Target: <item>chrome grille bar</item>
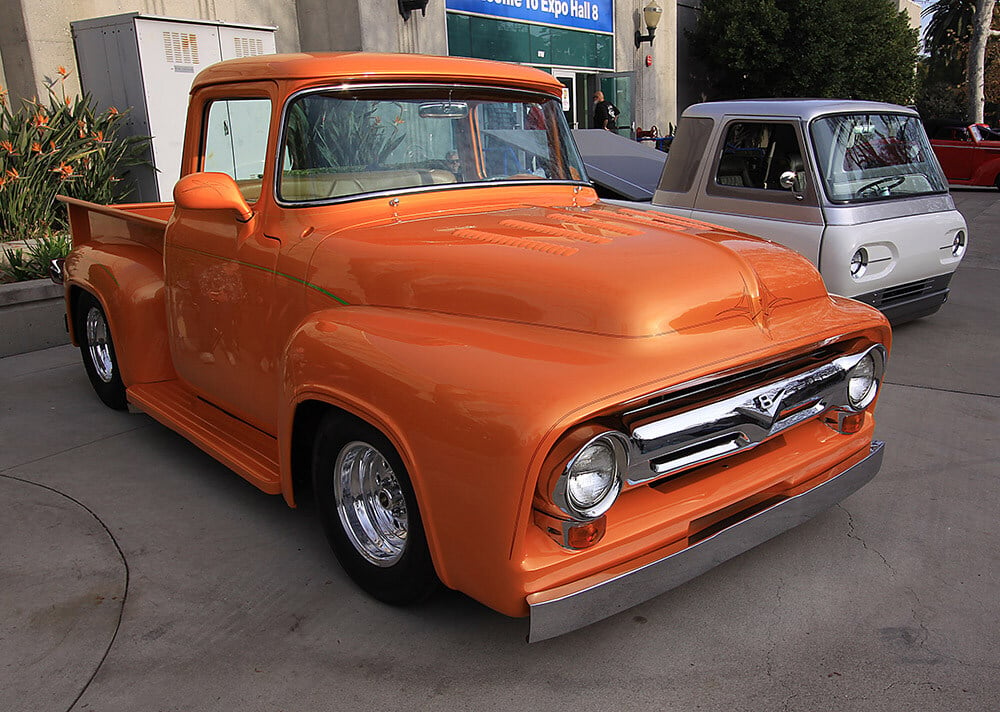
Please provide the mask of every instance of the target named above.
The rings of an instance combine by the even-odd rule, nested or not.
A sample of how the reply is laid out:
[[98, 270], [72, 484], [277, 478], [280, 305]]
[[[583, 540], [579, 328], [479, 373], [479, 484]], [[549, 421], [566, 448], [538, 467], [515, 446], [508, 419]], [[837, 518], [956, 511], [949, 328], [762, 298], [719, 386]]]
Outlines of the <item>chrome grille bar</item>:
[[871, 349], [840, 357], [792, 376], [788, 376], [723, 399], [662, 418], [637, 424], [631, 429], [629, 463], [625, 479], [628, 485], [639, 484], [747, 450], [800, 423], [819, 416], [832, 408], [848, 407], [848, 373]]

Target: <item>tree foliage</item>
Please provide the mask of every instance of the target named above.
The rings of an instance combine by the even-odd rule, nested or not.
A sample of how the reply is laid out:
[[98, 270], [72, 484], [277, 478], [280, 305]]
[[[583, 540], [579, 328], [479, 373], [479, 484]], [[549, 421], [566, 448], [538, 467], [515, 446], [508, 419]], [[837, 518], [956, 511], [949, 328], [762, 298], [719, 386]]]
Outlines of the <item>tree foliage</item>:
[[[922, 115], [929, 118], [971, 121], [977, 114], [969, 102], [969, 84], [970, 60], [975, 59], [970, 52], [977, 15], [977, 0], [938, 0], [924, 8], [922, 15], [929, 17], [924, 38], [924, 48], [928, 55], [922, 60], [917, 103]], [[983, 66], [986, 107], [988, 114], [996, 114], [996, 101], [1000, 96], [1000, 44], [994, 40], [986, 45]], [[992, 28], [1000, 28], [1000, 6], [992, 13]]]
[[905, 104], [912, 101], [915, 87], [914, 73], [917, 57], [918, 31], [910, 28], [905, 15], [889, 0], [703, 0], [701, 13], [694, 31], [688, 34], [694, 55], [705, 68], [713, 99], [765, 97], [823, 97], [879, 100]]

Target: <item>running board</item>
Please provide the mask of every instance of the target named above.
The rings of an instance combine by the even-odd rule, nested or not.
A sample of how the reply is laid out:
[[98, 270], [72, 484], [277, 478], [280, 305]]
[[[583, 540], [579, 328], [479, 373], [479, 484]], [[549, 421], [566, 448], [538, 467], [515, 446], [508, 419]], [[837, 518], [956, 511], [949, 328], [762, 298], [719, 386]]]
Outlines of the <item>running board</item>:
[[176, 379], [156, 383], [135, 385], [127, 389], [127, 401], [164, 425], [184, 436], [207, 453], [233, 470], [252, 484], [269, 494], [281, 494], [278, 460], [278, 445], [276, 439], [199, 398]]

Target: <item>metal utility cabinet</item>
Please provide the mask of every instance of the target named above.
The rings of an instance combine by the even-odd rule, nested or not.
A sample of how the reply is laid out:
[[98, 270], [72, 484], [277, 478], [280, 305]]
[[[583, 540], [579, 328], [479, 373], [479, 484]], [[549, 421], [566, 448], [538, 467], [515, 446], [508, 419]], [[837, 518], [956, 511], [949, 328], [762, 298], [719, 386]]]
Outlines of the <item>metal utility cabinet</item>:
[[84, 90], [93, 96], [99, 107], [131, 108], [123, 131], [125, 135], [152, 136], [150, 166], [138, 166], [131, 171], [139, 193], [132, 199], [147, 202], [171, 199], [172, 189], [179, 176], [188, 94], [195, 75], [203, 68], [222, 60], [275, 53], [275, 27], [241, 25], [127, 13], [71, 23], [81, 82]]

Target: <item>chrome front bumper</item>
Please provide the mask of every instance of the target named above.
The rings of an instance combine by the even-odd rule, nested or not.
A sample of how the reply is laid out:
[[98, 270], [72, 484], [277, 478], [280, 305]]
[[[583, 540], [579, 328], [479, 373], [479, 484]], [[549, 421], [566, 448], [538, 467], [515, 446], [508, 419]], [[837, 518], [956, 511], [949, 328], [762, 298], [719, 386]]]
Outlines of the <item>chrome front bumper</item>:
[[566, 586], [529, 595], [530, 623], [529, 642], [537, 642], [575, 630], [625, 610], [678, 586], [720, 564], [804, 522], [847, 497], [872, 479], [882, 464], [884, 442], [873, 440], [868, 457], [823, 483], [803, 493], [785, 500], [676, 553], [640, 565], [578, 590], [571, 590]]

